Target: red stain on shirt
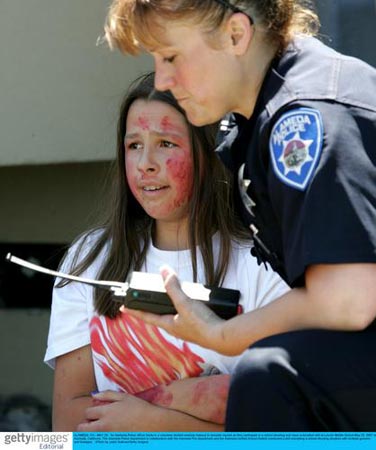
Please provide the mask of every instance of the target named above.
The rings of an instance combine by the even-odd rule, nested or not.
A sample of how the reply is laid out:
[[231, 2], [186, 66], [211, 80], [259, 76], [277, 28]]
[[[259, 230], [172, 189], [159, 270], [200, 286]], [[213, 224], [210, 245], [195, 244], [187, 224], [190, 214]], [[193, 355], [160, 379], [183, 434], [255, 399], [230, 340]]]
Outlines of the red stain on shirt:
[[176, 379], [199, 376], [202, 371], [201, 365], [204, 361], [201, 357], [191, 351], [188, 344], [183, 342], [180, 348], [165, 338], [157, 327], [150, 325], [127, 314], [122, 314], [114, 319], [103, 317], [94, 316], [90, 323], [91, 341], [94, 358], [103, 371], [104, 376], [117, 384], [120, 390], [133, 394], [161, 384], [165, 384]]

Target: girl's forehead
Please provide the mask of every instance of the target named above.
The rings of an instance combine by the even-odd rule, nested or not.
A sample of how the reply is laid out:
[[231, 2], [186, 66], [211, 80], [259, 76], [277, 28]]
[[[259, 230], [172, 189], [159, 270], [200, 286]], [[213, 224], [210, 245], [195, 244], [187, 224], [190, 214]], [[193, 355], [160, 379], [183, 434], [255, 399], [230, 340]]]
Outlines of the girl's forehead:
[[162, 128], [165, 131], [171, 130], [174, 126], [175, 131], [179, 131], [182, 133], [188, 133], [188, 125], [184, 116], [175, 108], [170, 104], [157, 100], [151, 100], [139, 99], [134, 101], [129, 110], [127, 120], [128, 127], [133, 125], [138, 126], [142, 123], [144, 125], [146, 120], [155, 124]]
[[185, 122], [184, 116], [173, 106], [163, 101], [158, 100], [136, 99], [132, 104], [129, 110], [128, 116], [134, 114], [138, 114], [142, 113], [151, 116], [155, 117], [167, 115], [180, 121]]

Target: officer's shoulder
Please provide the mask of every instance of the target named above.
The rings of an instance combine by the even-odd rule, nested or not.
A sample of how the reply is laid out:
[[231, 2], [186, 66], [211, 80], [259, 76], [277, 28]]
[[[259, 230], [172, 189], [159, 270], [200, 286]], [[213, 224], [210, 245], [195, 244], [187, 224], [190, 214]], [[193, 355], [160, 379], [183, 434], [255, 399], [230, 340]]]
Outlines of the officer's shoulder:
[[320, 158], [323, 146], [324, 137], [324, 129], [322, 115], [319, 110], [310, 106], [294, 106], [296, 107], [284, 111], [275, 121], [270, 133], [269, 144], [270, 153], [273, 170], [277, 178], [288, 186], [302, 191], [306, 189], [314, 173]]

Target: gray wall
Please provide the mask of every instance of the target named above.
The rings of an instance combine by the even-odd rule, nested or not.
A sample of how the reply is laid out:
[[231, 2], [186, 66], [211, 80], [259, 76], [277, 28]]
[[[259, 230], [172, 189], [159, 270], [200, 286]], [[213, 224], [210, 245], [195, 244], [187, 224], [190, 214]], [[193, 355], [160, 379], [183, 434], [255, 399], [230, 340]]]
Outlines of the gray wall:
[[147, 57], [135, 58], [125, 57], [117, 51], [111, 53], [106, 45], [96, 46], [97, 38], [103, 34], [103, 26], [109, 1], [97, 0], [2, 0], [0, 4], [0, 136], [0, 165], [30, 164], [81, 161], [106, 160], [112, 155], [113, 125], [120, 96], [129, 83], [139, 73], [151, 67], [151, 59]]

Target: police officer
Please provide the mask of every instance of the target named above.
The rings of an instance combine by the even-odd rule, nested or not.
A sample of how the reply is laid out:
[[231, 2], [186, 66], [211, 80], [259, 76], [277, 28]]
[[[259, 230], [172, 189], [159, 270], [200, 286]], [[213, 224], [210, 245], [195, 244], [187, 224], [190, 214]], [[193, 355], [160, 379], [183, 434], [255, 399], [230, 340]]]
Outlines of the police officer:
[[239, 207], [254, 240], [256, 255], [279, 272], [292, 287], [291, 291], [261, 309], [224, 322], [202, 305], [193, 302], [185, 296], [174, 273], [167, 267], [162, 270], [167, 290], [179, 313], [174, 317], [132, 312], [175, 335], [229, 355], [245, 352], [232, 380], [228, 403], [226, 429], [230, 431], [331, 431], [376, 430], [376, 361], [374, 357], [376, 304], [376, 71], [361, 61], [338, 54], [313, 37], [318, 28], [318, 20], [313, 10], [300, 0], [192, 0], [168, 1], [116, 0], [110, 11], [107, 29], [109, 42], [132, 54], [145, 47], [155, 59], [157, 89], [172, 91], [192, 123], [199, 125], [213, 122], [231, 112], [221, 127], [226, 136], [218, 151], [233, 171], [239, 186]]

